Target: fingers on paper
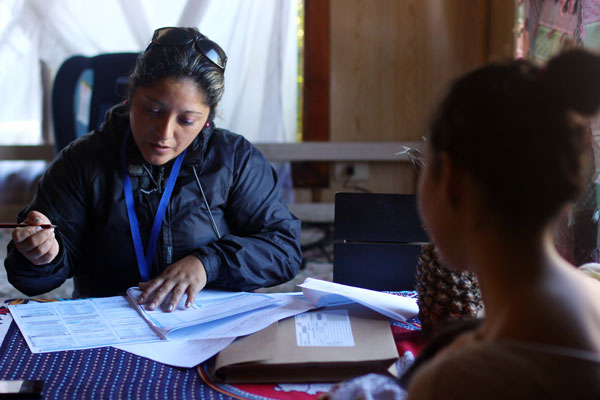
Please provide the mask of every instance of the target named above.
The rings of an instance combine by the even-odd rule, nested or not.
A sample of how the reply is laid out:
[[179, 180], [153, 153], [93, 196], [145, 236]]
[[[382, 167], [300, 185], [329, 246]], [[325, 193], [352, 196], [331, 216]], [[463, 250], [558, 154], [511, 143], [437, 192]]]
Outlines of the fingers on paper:
[[168, 299], [169, 301], [164, 310], [168, 312], [173, 311], [177, 306], [183, 295], [188, 287], [187, 283], [179, 282], [161, 277], [157, 277], [151, 281], [144, 287], [140, 285], [140, 287], [143, 291], [139, 299], [140, 304], [146, 304], [146, 310], [154, 310], [162, 304]]
[[185, 306], [188, 308], [192, 306], [194, 304], [196, 297], [198, 293], [203, 287], [198, 288], [198, 289], [191, 287], [190, 286], [186, 292], [187, 297], [186, 304]]
[[170, 289], [164, 284], [169, 284], [160, 276], [147, 282], [142, 283], [141, 282], [139, 286], [142, 291], [139, 300], [139, 304], [146, 304], [146, 310], [155, 310], [164, 300]]
[[[164, 303], [173, 288], [173, 283], [169, 281], [165, 281], [154, 293], [154, 296], [151, 303], [152, 309], [154, 309]], [[175, 308], [167, 306], [165, 311], [171, 311]]]
[[147, 310], [153, 310], [160, 306], [168, 298], [168, 304], [164, 311], [171, 311], [175, 310], [185, 294], [186, 298], [185, 306], [190, 307], [194, 303], [197, 293], [204, 288], [206, 281], [206, 273], [204, 267], [198, 258], [194, 256], [188, 256], [181, 260], [170, 266], [159, 276], [148, 282], [142, 283], [139, 286], [142, 291], [139, 301], [140, 304], [146, 304]]
[[154, 290], [154, 286], [158, 285], [157, 284], [156, 279], [153, 280], [144, 282], [140, 282], [138, 285], [140, 289], [142, 292], [139, 297], [138, 299], [138, 303], [141, 304], [147, 304], [145, 303], [153, 297], [151, 295]]
[[171, 293], [173, 293], [172, 294], [171, 298], [167, 307], [167, 311], [172, 311], [176, 308], [180, 301], [183, 295], [186, 291], [187, 287], [185, 284], [179, 283], [177, 284], [176, 284]]

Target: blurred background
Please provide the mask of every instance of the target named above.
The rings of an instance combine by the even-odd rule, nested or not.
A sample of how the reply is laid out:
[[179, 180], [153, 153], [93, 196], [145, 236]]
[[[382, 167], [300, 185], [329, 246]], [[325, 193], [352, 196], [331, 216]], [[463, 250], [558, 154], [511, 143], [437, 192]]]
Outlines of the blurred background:
[[[486, 62], [523, 56], [541, 63], [566, 46], [600, 47], [600, 0], [171, 0], [167, 2], [156, 0], [0, 0], [0, 144], [0, 220], [13, 223], [17, 213], [31, 198], [38, 178], [55, 153], [51, 111], [51, 96], [55, 74], [65, 60], [74, 55], [94, 56], [105, 53], [142, 51], [148, 44], [154, 29], [164, 26], [193, 26], [221, 45], [228, 55], [225, 95], [218, 109], [216, 124], [248, 137], [276, 166], [285, 197], [293, 212], [303, 220], [304, 267], [297, 281], [308, 275], [327, 278], [331, 273], [331, 236], [334, 194], [341, 191], [388, 193], [415, 193], [417, 174], [407, 156], [395, 154], [406, 147], [421, 148], [431, 110], [454, 78]], [[576, 264], [596, 259], [597, 237], [597, 162], [593, 162], [588, 190], [557, 228], [556, 242], [562, 254]], [[77, 117], [85, 123], [89, 108], [85, 94], [91, 82], [81, 81]], [[14, 295], [4, 277], [0, 276], [0, 296]], [[9, 232], [0, 232], [0, 258], [4, 253]], [[597, 140], [590, 142], [590, 157], [596, 161]], [[596, 139], [599, 125], [594, 120], [589, 126]]]

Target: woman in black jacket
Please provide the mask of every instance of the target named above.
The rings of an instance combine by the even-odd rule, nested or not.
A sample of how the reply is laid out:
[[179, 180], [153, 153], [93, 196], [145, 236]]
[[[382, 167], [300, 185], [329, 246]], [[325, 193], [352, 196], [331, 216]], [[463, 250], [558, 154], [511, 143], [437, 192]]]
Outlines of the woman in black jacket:
[[[32, 226], [15, 229], [5, 264], [10, 282], [18, 289], [29, 295], [44, 293], [57, 287], [69, 277], [74, 276], [74, 297], [116, 295], [137, 284], [143, 290], [140, 302], [153, 310], [172, 294], [167, 309], [173, 309], [185, 293], [189, 307], [199, 291], [207, 285], [240, 290], [251, 290], [284, 282], [294, 277], [301, 262], [299, 242], [300, 222], [287, 210], [277, 186], [277, 176], [267, 160], [243, 137], [214, 126], [215, 109], [223, 93], [226, 56], [220, 47], [193, 28], [162, 28], [155, 31], [152, 41], [138, 59], [130, 80], [128, 100], [110, 110], [101, 128], [75, 141], [62, 151], [45, 172], [32, 203], [19, 214], [19, 220]], [[40, 224], [53, 224], [57, 228], [41, 229]]]

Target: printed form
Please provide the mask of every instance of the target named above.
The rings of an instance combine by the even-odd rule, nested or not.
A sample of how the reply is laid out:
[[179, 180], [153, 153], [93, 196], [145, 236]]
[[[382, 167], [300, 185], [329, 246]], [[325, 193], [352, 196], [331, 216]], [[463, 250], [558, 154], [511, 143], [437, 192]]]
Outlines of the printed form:
[[21, 304], [8, 306], [15, 321], [18, 325], [30, 349], [34, 353], [99, 347], [109, 345], [146, 342], [158, 342], [162, 340], [139, 315], [124, 296], [120, 296], [113, 297], [51, 302]]
[[[264, 295], [250, 295], [241, 297], [230, 292], [224, 293], [220, 297], [208, 290], [197, 298], [195, 308], [160, 314], [153, 312], [150, 320], [187, 325], [189, 320], [208, 321], [177, 329], [169, 335], [169, 341], [163, 339], [139, 313], [137, 304], [133, 305], [123, 296], [89, 299], [10, 305], [9, 308], [30, 349], [34, 353], [112, 346], [166, 364], [183, 367], [192, 367], [209, 358], [231, 343], [237, 336], [250, 334], [266, 327], [278, 320], [316, 308], [300, 293], [272, 293], [268, 303], [262, 304], [266, 300]], [[206, 300], [222, 297], [220, 315], [225, 317], [213, 320], [218, 313], [214, 303]], [[201, 304], [208, 304], [207, 313], [196, 315], [202, 309]]]
[[347, 310], [323, 310], [307, 312], [295, 316], [295, 324], [297, 345], [301, 347], [316, 346], [341, 347], [347, 347], [355, 345], [349, 316]]

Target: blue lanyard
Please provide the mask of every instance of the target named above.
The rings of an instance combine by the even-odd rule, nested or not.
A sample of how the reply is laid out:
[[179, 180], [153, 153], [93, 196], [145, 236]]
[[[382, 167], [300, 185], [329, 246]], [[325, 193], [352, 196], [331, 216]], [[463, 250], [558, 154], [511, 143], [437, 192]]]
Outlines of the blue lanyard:
[[127, 133], [124, 138], [121, 151], [122, 176], [129, 223], [136, 255], [138, 266], [142, 281], [147, 281], [150, 279], [149, 268], [152, 264], [153, 259], [158, 236], [166, 210], [184, 157], [186, 153], [187, 149], [176, 158], [172, 168], [164, 191], [159, 204], [154, 220], [146, 254], [144, 259], [143, 246], [141, 240], [137, 215], [136, 214], [130, 178], [126, 163], [126, 146], [129, 133]]

